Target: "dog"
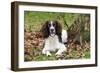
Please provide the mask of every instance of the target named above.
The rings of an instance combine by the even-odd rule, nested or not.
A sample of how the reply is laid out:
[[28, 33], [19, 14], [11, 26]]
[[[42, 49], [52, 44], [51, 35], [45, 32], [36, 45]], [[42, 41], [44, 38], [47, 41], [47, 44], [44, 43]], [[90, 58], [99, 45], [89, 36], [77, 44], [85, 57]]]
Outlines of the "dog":
[[49, 52], [53, 51], [58, 50], [55, 55], [62, 55], [63, 52], [66, 51], [66, 48], [64, 44], [65, 43], [67, 42], [67, 31], [63, 29], [62, 28], [61, 24], [57, 21], [52, 21], [54, 20], [50, 21], [46, 21], [44, 25], [42, 27], [42, 32], [44, 40], [44, 46], [42, 52], [42, 54], [46, 54], [47, 56], [51, 56], [51, 53]]

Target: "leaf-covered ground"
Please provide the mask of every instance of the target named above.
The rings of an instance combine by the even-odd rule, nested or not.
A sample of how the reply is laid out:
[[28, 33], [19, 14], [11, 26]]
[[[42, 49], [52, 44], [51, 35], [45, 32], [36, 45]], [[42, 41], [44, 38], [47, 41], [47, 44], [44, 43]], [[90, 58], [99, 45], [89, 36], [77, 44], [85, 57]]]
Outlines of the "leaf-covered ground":
[[76, 42], [77, 43], [69, 42], [66, 44], [65, 43], [66, 47], [66, 52], [64, 52], [61, 56], [57, 56], [55, 55], [56, 51], [55, 52], [51, 52], [52, 54], [52, 56], [48, 56], [44, 55], [41, 53], [43, 48], [43, 44], [44, 42], [42, 36], [43, 35], [39, 32], [25, 32], [25, 37], [24, 38], [25, 42], [24, 40], [25, 51], [24, 60], [27, 61], [40, 61], [53, 60], [57, 60], [62, 59], [60, 60], [67, 59], [84, 59], [82, 58], [86, 59], [90, 58], [90, 44], [87, 42], [86, 42], [81, 45], [80, 44]]

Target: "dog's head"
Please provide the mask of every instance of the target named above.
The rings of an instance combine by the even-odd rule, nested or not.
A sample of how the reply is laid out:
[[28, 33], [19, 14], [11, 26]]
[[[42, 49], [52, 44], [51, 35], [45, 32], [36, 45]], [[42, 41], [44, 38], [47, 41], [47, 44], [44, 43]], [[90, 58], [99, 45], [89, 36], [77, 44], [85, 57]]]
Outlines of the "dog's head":
[[50, 35], [52, 37], [56, 35], [59, 36], [61, 36], [62, 28], [59, 22], [57, 21], [46, 21], [43, 26], [42, 29], [43, 36], [44, 38], [48, 38]]

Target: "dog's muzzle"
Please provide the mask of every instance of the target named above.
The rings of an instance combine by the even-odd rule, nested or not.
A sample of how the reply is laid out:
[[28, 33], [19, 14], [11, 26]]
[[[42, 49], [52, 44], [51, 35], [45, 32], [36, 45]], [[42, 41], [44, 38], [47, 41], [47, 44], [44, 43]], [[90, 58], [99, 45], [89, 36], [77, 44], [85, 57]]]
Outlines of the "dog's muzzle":
[[55, 30], [54, 29], [50, 29], [50, 34], [51, 36], [55, 36]]

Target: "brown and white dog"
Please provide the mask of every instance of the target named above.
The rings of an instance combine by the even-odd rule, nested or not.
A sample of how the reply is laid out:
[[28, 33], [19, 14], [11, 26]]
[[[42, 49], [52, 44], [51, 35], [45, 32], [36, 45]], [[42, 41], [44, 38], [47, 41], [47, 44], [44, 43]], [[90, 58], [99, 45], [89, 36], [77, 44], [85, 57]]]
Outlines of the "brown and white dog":
[[58, 50], [56, 53], [56, 55], [61, 55], [65, 50], [66, 52], [66, 48], [64, 44], [66, 41], [67, 43], [67, 31], [63, 29], [62, 28], [59, 22], [57, 21], [46, 21], [42, 28], [42, 32], [44, 40], [44, 47], [42, 51], [42, 54], [46, 54], [47, 56], [51, 56], [51, 53], [49, 52], [53, 51]]

